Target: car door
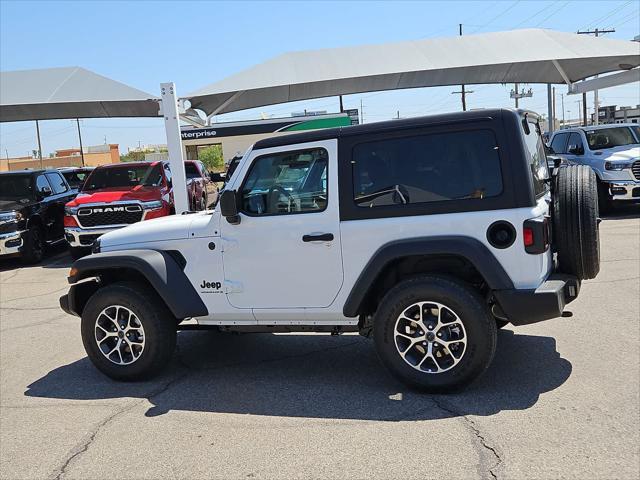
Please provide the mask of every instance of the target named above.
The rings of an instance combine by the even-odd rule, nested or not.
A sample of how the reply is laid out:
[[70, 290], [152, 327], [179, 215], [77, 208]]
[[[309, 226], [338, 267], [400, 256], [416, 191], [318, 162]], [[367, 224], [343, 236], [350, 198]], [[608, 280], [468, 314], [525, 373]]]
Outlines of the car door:
[[238, 192], [240, 224], [234, 225], [223, 219], [221, 223], [223, 242], [223, 262], [228, 302], [235, 308], [253, 308], [257, 320], [269, 315], [259, 309], [287, 309], [322, 308], [330, 306], [341, 288], [343, 277], [337, 186], [337, 139], [309, 144], [271, 148], [253, 152], [231, 187]]
[[580, 133], [576, 132], [572, 132], [569, 136], [566, 148], [566, 152], [563, 156], [569, 164], [579, 164], [583, 163], [584, 151], [585, 153], [583, 142]]
[[54, 241], [63, 238], [64, 232], [64, 210], [66, 203], [73, 199], [75, 192], [71, 190], [61, 174], [57, 172], [47, 172], [45, 175], [52, 190], [52, 194], [45, 200], [48, 206], [47, 219], [48, 227], [47, 240]]

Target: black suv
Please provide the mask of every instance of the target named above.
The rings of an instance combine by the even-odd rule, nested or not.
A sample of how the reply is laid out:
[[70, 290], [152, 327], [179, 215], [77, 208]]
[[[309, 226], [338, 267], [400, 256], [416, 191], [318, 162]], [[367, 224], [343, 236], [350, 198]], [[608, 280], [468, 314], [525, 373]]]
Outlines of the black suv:
[[45, 246], [64, 240], [64, 205], [74, 198], [77, 192], [71, 189], [62, 175], [57, 170], [24, 170], [20, 171], [0, 173], [0, 257], [13, 254], [21, 255], [26, 262], [37, 263], [42, 259]]

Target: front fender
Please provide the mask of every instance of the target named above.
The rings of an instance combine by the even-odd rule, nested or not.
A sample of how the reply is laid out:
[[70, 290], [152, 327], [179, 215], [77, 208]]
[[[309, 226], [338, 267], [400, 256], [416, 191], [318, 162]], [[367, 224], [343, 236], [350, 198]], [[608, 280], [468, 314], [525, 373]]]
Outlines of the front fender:
[[85, 290], [78, 288], [84, 283], [77, 284], [81, 280], [93, 277], [99, 277], [110, 272], [117, 275], [124, 270], [133, 270], [143, 276], [159, 295], [176, 318], [181, 319], [208, 315], [208, 310], [176, 259], [169, 252], [144, 249], [138, 249], [99, 253], [76, 260], [72, 268], [73, 275], [67, 279], [72, 286], [65, 301], [65, 311], [78, 315], [82, 315], [79, 306], [84, 304], [85, 299], [77, 298]]

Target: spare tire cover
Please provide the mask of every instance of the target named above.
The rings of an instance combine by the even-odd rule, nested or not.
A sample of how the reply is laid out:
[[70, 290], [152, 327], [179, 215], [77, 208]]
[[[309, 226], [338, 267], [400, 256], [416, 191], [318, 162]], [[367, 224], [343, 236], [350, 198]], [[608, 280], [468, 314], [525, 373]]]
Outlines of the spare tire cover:
[[554, 242], [557, 252], [560, 271], [577, 276], [580, 280], [594, 278], [599, 272], [600, 255], [599, 250], [599, 231], [597, 181], [595, 174], [590, 167], [583, 165], [572, 165], [559, 168], [554, 180], [553, 216]]

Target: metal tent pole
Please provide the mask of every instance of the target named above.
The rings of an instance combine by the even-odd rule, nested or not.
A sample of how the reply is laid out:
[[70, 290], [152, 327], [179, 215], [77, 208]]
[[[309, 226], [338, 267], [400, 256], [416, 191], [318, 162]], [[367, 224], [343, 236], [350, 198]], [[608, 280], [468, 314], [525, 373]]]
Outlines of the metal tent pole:
[[554, 131], [553, 124], [553, 110], [552, 93], [552, 89], [551, 84], [547, 84], [548, 107], [548, 125], [547, 129], [549, 134], [550, 134]]
[[189, 210], [189, 203], [187, 195], [186, 182], [186, 176], [181, 139], [179, 119], [178, 100], [174, 82], [160, 83], [161, 91], [161, 111], [164, 118], [167, 142], [169, 161], [172, 176], [175, 210], [178, 215]]

